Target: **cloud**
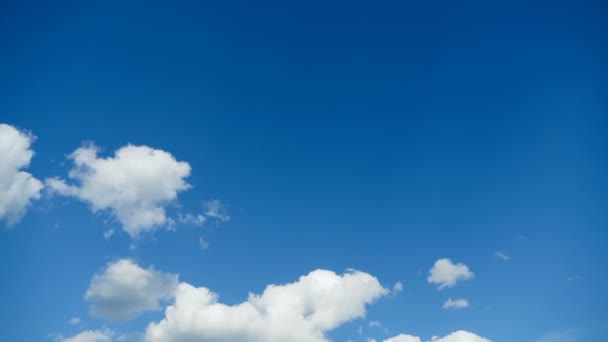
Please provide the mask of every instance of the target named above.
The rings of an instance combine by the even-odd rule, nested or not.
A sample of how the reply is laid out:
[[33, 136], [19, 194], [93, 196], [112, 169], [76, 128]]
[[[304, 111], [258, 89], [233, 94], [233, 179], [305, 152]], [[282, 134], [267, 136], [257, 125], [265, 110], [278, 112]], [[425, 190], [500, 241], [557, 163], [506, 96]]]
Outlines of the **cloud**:
[[370, 327], [380, 327], [382, 326], [380, 322], [378, 321], [370, 321], [369, 324]]
[[205, 210], [205, 216], [216, 219], [222, 221], [226, 221], [230, 220], [230, 216], [227, 215], [227, 211], [225, 205], [221, 201], [217, 200], [210, 200], [203, 203], [203, 207]]
[[4, 220], [7, 227], [12, 227], [21, 220], [30, 204], [32, 199], [36, 199], [40, 198], [40, 192], [43, 188], [43, 184], [29, 173], [21, 170], [28, 167], [34, 154], [30, 147], [35, 138], [30, 134], [20, 131], [14, 127], [6, 124], [0, 124], [0, 220]]
[[408, 335], [404, 334], [400, 334], [400, 335], [395, 336], [384, 340], [383, 342], [421, 342], [420, 338], [416, 336]]
[[[443, 337], [432, 336], [431, 342], [491, 342], [491, 340], [481, 337], [473, 333], [461, 330], [460, 330]], [[401, 334], [384, 340], [383, 342], [421, 342], [420, 337], [415, 336], [411, 335]]]
[[441, 289], [454, 286], [459, 281], [471, 279], [474, 275], [467, 266], [461, 263], [453, 264], [451, 260], [446, 258], [443, 258], [436, 261], [432, 269], [430, 270], [428, 280], [429, 283], [438, 284], [438, 289]]
[[395, 295], [399, 293], [403, 290], [403, 284], [399, 281], [397, 281], [394, 285], [392, 289], [392, 294]]
[[491, 342], [491, 340], [482, 337], [470, 332], [462, 330], [459, 330], [448, 335], [444, 337], [438, 338], [440, 337], [433, 337], [430, 341], [437, 342]]
[[469, 307], [469, 302], [465, 299], [455, 299], [449, 298], [443, 305], [443, 309], [447, 310], [451, 309], [455, 310], [456, 309], [460, 309]]
[[98, 158], [98, 148], [92, 144], [75, 150], [69, 157], [74, 162], [74, 167], [69, 173], [69, 177], [76, 181], [79, 185], [68, 185], [64, 180], [57, 178], [46, 179], [46, 184], [58, 194], [75, 197], [90, 204], [94, 212], [107, 210], [119, 221], [125, 231], [132, 237], [136, 237], [143, 232], [151, 231], [169, 222], [165, 212], [165, 206], [176, 199], [179, 192], [189, 189], [190, 185], [185, 180], [189, 175], [192, 167], [187, 163], [176, 160], [170, 153], [145, 146], [128, 145], [116, 150], [113, 157]]
[[210, 244], [204, 238], [200, 237], [199, 238], [199, 243], [201, 250], [206, 250], [209, 246]]
[[78, 317], [74, 317], [70, 319], [69, 322], [72, 325], [76, 325], [81, 323], [81, 319]]
[[122, 259], [111, 263], [107, 267], [102, 273], [94, 275], [90, 285], [85, 295], [85, 300], [91, 303], [91, 312], [96, 316], [112, 321], [124, 321], [132, 318], [145, 311], [160, 310], [159, 301], [171, 299], [178, 284], [178, 275], [158, 272], [151, 267], [147, 269], [142, 268], [129, 259]]
[[109, 330], [99, 331], [101, 330], [88, 330], [90, 331], [85, 331], [71, 337], [58, 339], [57, 341], [62, 342], [111, 342], [113, 334], [113, 332]]
[[509, 254], [508, 256], [504, 251], [497, 251], [495, 254], [496, 257], [504, 261], [508, 261], [510, 258]]
[[327, 341], [325, 333], [347, 322], [365, 315], [366, 305], [389, 293], [388, 289], [383, 288], [375, 277], [363, 272], [353, 270], [341, 275], [325, 270], [316, 270], [300, 278], [297, 282], [281, 285], [269, 285], [261, 295], [249, 294], [247, 301], [234, 305], [227, 305], [219, 302], [218, 295], [203, 287], [196, 288], [186, 283], [180, 283], [176, 292], [175, 303], [166, 309], [164, 319], [157, 323], [151, 323], [146, 330], [146, 340], [150, 342], [227, 341], [237, 342], [254, 341], [279, 342], [287, 341], [318, 342]]

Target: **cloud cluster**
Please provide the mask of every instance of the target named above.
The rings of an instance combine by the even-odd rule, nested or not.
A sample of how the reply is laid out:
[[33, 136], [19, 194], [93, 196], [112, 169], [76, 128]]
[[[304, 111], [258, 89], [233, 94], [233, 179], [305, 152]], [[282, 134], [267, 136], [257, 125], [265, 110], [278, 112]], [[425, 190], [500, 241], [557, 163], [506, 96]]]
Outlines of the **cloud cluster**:
[[165, 206], [176, 199], [179, 192], [189, 189], [190, 185], [184, 180], [190, 175], [191, 167], [187, 162], [177, 161], [170, 153], [145, 146], [128, 145], [117, 150], [113, 157], [101, 158], [97, 156], [99, 150], [95, 145], [89, 145], [76, 150], [68, 156], [74, 162], [74, 167], [69, 174], [70, 178], [77, 181], [78, 185], [68, 185], [64, 180], [57, 178], [47, 179], [46, 184], [57, 193], [75, 197], [90, 204], [93, 211], [107, 210], [119, 221], [125, 231], [132, 237], [137, 237], [143, 232], [153, 230], [167, 223], [168, 219], [165, 212]]
[[382, 287], [376, 278], [364, 272], [352, 271], [341, 275], [325, 270], [317, 270], [299, 278], [295, 283], [268, 286], [261, 295], [250, 294], [246, 302], [235, 305], [227, 305], [219, 302], [218, 295], [203, 287], [197, 288], [185, 283], [179, 285], [176, 292], [175, 303], [166, 309], [164, 319], [157, 323], [149, 324], [146, 333], [146, 342], [227, 341], [239, 342], [254, 341], [281, 342], [285, 341], [304, 342], [327, 341], [325, 333], [347, 322], [365, 315], [367, 305], [390, 292]]
[[30, 147], [35, 138], [31, 135], [20, 131], [12, 126], [4, 124], [0, 124], [0, 220], [5, 221], [7, 227], [11, 227], [21, 220], [32, 199], [38, 199], [43, 186], [42, 182], [35, 178], [29, 173], [21, 170], [28, 167], [34, 154]]
[[454, 264], [450, 259], [443, 258], [436, 261], [429, 273], [428, 282], [438, 285], [438, 289], [455, 286], [457, 282], [470, 279], [474, 277], [474, 275], [465, 264], [461, 263]]
[[152, 268], [144, 269], [127, 258], [110, 263], [102, 273], [95, 274], [85, 295], [85, 300], [91, 303], [91, 313], [99, 317], [112, 321], [124, 321], [132, 318], [143, 312], [161, 309], [159, 302], [172, 298], [179, 279], [176, 274], [164, 273], [157, 271]]

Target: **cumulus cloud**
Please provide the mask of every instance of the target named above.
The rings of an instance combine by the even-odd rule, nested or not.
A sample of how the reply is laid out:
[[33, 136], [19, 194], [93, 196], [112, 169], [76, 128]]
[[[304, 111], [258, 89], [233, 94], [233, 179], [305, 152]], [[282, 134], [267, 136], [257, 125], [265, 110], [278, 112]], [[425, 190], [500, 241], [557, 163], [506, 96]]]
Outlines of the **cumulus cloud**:
[[384, 342], [421, 342], [420, 338], [416, 336], [408, 335], [404, 334], [400, 334], [400, 335], [395, 336], [384, 340]]
[[444, 337], [433, 337], [430, 341], [437, 342], [491, 342], [491, 340], [482, 337], [470, 332], [462, 330], [459, 330], [448, 335]]
[[111, 342], [113, 334], [113, 332], [109, 330], [99, 331], [101, 330], [88, 330], [90, 331], [85, 331], [71, 337], [63, 338], [58, 339], [59, 342]]
[[35, 138], [30, 134], [20, 131], [14, 127], [6, 124], [0, 124], [0, 220], [4, 220], [7, 227], [11, 227], [21, 220], [32, 200], [40, 198], [40, 192], [43, 188], [43, 184], [29, 173], [21, 170], [28, 167], [34, 154], [30, 147]]
[[457, 282], [470, 279], [474, 277], [474, 275], [465, 264], [461, 263], [454, 264], [450, 259], [443, 258], [436, 261], [429, 273], [428, 282], [438, 285], [438, 289], [455, 286]]
[[459, 298], [461, 299], [455, 299], [449, 298], [443, 305], [443, 309], [448, 310], [452, 309], [452, 310], [465, 308], [469, 307], [469, 302], [465, 299]]
[[132, 318], [143, 312], [161, 309], [159, 302], [172, 298], [178, 283], [178, 275], [156, 271], [151, 267], [146, 270], [127, 258], [110, 263], [102, 273], [95, 274], [85, 295], [85, 299], [91, 304], [91, 312], [96, 316], [112, 321], [124, 321]]
[[77, 185], [70, 185], [60, 178], [47, 179], [46, 184], [57, 193], [75, 197], [90, 204], [94, 212], [107, 210], [119, 221], [125, 231], [132, 237], [137, 237], [140, 233], [153, 230], [169, 222], [165, 212], [165, 206], [176, 199], [179, 192], [189, 189], [190, 185], [184, 180], [189, 176], [191, 169], [187, 162], [177, 161], [170, 153], [145, 146], [127, 145], [117, 150], [113, 157], [103, 158], [98, 157], [98, 148], [92, 144], [75, 150], [69, 157], [74, 162], [74, 167], [69, 173], [69, 177], [76, 181]]
[[218, 295], [203, 287], [196, 288], [186, 283], [180, 283], [176, 292], [175, 303], [166, 309], [164, 319], [157, 323], [151, 323], [146, 330], [146, 342], [227, 341], [239, 342], [254, 341], [277, 342], [289, 341], [316, 342], [327, 341], [325, 333], [347, 322], [364, 316], [366, 312], [366, 305], [389, 293], [388, 289], [383, 288], [375, 277], [363, 272], [353, 270], [341, 275], [325, 270], [316, 270], [300, 278], [297, 282], [281, 285], [269, 285], [261, 295], [250, 294], [247, 301], [234, 305], [227, 305], [219, 302]]

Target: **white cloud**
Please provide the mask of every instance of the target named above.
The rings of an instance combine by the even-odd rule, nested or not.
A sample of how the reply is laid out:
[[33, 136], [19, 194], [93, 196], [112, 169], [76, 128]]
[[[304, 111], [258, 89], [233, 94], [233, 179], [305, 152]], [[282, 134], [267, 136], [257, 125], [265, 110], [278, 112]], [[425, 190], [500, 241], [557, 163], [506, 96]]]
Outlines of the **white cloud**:
[[491, 342], [491, 340], [482, 337], [470, 332], [462, 330], [459, 330], [448, 335], [444, 337], [438, 338], [440, 337], [433, 337], [430, 341], [437, 342]]
[[370, 321], [369, 324], [370, 327], [381, 327], [381, 323], [378, 321]]
[[77, 317], [74, 317], [70, 319], [69, 323], [72, 325], [76, 325], [80, 323], [81, 323], [81, 319]]
[[221, 201], [217, 200], [210, 200], [203, 203], [203, 207], [205, 210], [205, 216], [216, 219], [222, 221], [226, 221], [230, 220], [230, 216], [227, 215], [227, 210], [225, 205]]
[[85, 331], [71, 337], [58, 339], [59, 342], [111, 342], [112, 336], [113, 336], [113, 332], [109, 330], [99, 331], [101, 330], [88, 330], [90, 331]]
[[0, 220], [5, 221], [7, 227], [11, 227], [21, 220], [32, 200], [40, 198], [40, 192], [43, 188], [43, 184], [29, 173], [21, 170], [28, 167], [34, 154], [30, 147], [35, 138], [31, 135], [25, 132], [21, 132], [14, 127], [6, 124], [0, 124]]
[[438, 289], [441, 289], [454, 286], [459, 281], [471, 279], [474, 275], [464, 263], [453, 264], [451, 260], [446, 258], [443, 258], [436, 261], [432, 269], [430, 270], [428, 280], [429, 283], [438, 284]]
[[420, 338], [416, 336], [408, 335], [404, 334], [400, 334], [400, 335], [395, 336], [384, 340], [383, 342], [421, 342]]
[[[433, 342], [492, 342], [487, 339], [470, 332], [459, 330], [448, 335], [444, 337], [433, 336], [431, 340]], [[383, 341], [385, 342], [421, 342], [421, 338], [411, 335], [401, 334], [390, 338]]]
[[447, 310], [452, 309], [460, 309], [469, 307], [469, 302], [465, 299], [455, 299], [449, 298], [443, 305], [443, 309]]
[[92, 144], [75, 150], [69, 157], [74, 162], [74, 168], [69, 172], [69, 177], [77, 181], [78, 185], [70, 185], [58, 178], [47, 179], [46, 184], [57, 193], [75, 197], [90, 204], [94, 212], [107, 210], [120, 222], [126, 232], [132, 237], [136, 237], [143, 232], [150, 231], [169, 222], [165, 212], [165, 206], [176, 199], [179, 192], [189, 189], [190, 185], [184, 180], [189, 176], [191, 169], [189, 163], [177, 161], [170, 153], [145, 146], [128, 145], [118, 149], [113, 157], [101, 158], [97, 156], [99, 149]]
[[174, 274], [164, 273], [155, 270], [151, 267], [147, 269], [142, 268], [129, 259], [123, 259], [110, 263], [102, 273], [94, 275], [90, 285], [85, 295], [85, 299], [91, 304], [91, 312], [95, 315], [111, 321], [124, 321], [132, 318], [145, 311], [160, 310], [159, 302], [171, 298], [178, 283], [178, 276]]
[[510, 258], [509, 254], [508, 256], [504, 251], [497, 251], [495, 254], [496, 257], [504, 261], [508, 261]]
[[151, 323], [146, 330], [146, 341], [151, 342], [226, 341], [238, 342], [251, 341], [279, 342], [288, 341], [316, 342], [327, 341], [325, 333], [347, 322], [364, 316], [366, 311], [365, 306], [390, 292], [381, 286], [377, 279], [369, 274], [357, 271], [350, 271], [342, 275], [326, 270], [317, 270], [299, 278], [297, 282], [281, 285], [269, 285], [261, 295], [249, 294], [247, 301], [234, 305], [226, 305], [218, 301], [218, 295], [203, 287], [197, 288], [185, 283], [180, 283], [176, 292], [175, 303], [166, 309], [164, 319], [157, 323]]

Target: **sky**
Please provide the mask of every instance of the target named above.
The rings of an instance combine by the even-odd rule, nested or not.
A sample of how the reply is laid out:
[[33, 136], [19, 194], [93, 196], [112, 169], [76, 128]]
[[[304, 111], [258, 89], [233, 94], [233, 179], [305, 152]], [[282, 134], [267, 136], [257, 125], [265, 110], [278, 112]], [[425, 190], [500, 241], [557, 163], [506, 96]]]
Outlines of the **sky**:
[[0, 341], [108, 342], [281, 341], [442, 342], [579, 342], [608, 340], [608, 181], [608, 7], [600, 1], [430, 1], [182, 2], [104, 1], [3, 1], [0, 5], [0, 282]]

